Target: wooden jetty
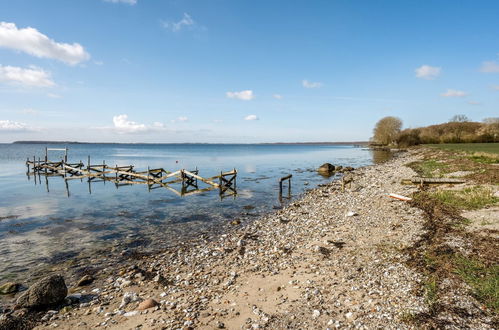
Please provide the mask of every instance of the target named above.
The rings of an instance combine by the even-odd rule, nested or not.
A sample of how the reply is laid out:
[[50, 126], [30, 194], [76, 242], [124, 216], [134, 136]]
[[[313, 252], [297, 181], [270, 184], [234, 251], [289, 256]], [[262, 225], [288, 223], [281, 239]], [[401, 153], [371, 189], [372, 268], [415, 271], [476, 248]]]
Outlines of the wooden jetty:
[[[216, 189], [218, 189], [221, 197], [233, 196], [237, 195], [236, 186], [237, 170], [222, 172], [218, 175], [207, 178], [200, 176], [198, 169], [192, 170], [181, 169], [173, 172], [160, 168], [149, 169], [142, 171], [137, 171], [133, 165], [119, 166], [117, 165], [113, 166], [107, 165], [104, 160], [101, 164], [91, 164], [90, 155], [86, 165], [81, 161], [77, 163], [73, 162], [68, 162], [68, 148], [60, 149], [46, 148], [44, 160], [34, 157], [31, 159], [28, 158], [26, 162], [28, 179], [31, 175], [35, 175], [35, 184], [37, 174], [40, 183], [40, 176], [50, 177], [55, 176], [64, 178], [67, 188], [67, 182], [76, 179], [87, 179], [89, 186], [89, 190], [91, 193], [90, 182], [113, 182], [117, 187], [125, 185], [142, 184], [147, 186], [149, 190], [160, 188], [165, 188], [180, 196], [186, 196]], [[48, 152], [53, 150], [60, 151], [65, 151], [64, 159], [56, 161], [50, 161], [48, 158]], [[171, 186], [175, 184], [181, 184], [181, 190], [179, 191]], [[202, 182], [207, 186], [203, 188], [199, 186], [198, 181]], [[48, 190], [48, 182], [46, 178], [47, 186]]]

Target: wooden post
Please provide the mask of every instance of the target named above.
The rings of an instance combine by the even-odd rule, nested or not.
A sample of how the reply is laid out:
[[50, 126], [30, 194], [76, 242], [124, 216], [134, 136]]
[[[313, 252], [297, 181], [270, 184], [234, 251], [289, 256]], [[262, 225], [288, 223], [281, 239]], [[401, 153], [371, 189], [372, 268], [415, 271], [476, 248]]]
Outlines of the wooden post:
[[48, 149], [49, 148], [45, 147], [45, 163], [49, 162], [48, 161]]
[[104, 186], [106, 181], [105, 170], [105, 160], [103, 160], [102, 171], [102, 175], [104, 184]]
[[147, 181], [148, 191], [152, 190], [151, 189], [150, 180], [150, 168], [148, 165], [147, 176]]
[[67, 156], [68, 154], [68, 149], [66, 146], [65, 151], [65, 156], [64, 160], [65, 158], [65, 162], [66, 164], [68, 160]]

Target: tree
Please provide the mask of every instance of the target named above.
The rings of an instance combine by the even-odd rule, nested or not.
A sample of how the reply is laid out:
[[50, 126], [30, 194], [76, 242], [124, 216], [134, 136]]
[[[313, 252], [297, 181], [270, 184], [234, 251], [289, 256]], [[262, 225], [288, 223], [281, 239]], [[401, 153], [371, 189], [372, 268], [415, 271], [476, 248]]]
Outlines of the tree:
[[381, 119], [376, 123], [373, 133], [374, 133], [373, 140], [377, 143], [381, 144], [386, 145], [394, 144], [398, 135], [400, 132], [402, 125], [402, 121], [396, 117], [389, 116]]
[[446, 141], [448, 142], [462, 143], [462, 135], [466, 128], [466, 123], [470, 122], [470, 120], [466, 115], [460, 114], [459, 115], [455, 115], [451, 118], [449, 122], [451, 125], [451, 130], [453, 135], [451, 139], [451, 141]]
[[458, 122], [462, 123], [465, 122], [469, 122], [470, 120], [466, 115], [460, 114], [459, 115], [455, 115], [448, 121], [451, 122]]

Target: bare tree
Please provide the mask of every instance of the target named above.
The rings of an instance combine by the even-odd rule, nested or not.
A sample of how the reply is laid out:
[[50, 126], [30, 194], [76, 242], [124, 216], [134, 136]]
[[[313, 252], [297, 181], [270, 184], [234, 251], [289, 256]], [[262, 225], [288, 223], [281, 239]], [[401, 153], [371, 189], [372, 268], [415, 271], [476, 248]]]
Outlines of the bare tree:
[[381, 144], [386, 145], [394, 144], [398, 135], [400, 132], [402, 125], [402, 121], [396, 117], [389, 116], [381, 119], [376, 123], [373, 133], [374, 133], [373, 140], [377, 143]]

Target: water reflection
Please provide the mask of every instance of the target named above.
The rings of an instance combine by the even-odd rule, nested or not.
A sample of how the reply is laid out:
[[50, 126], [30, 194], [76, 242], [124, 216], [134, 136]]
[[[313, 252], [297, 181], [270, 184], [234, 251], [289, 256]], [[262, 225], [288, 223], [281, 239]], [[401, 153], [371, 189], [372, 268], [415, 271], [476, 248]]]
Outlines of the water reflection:
[[293, 174], [291, 195], [284, 186], [285, 195], [291, 199], [299, 196], [308, 189], [335, 179], [323, 177], [317, 174], [316, 168], [326, 162], [336, 165], [357, 167], [387, 160], [389, 156], [386, 152], [368, 151], [350, 146], [298, 145], [119, 145], [70, 145], [70, 159], [87, 159], [88, 155], [111, 164], [125, 165], [132, 164], [139, 168], [202, 168], [202, 173], [216, 175], [222, 169], [240, 168], [237, 180], [237, 198], [218, 198], [217, 192], [200, 192], [182, 197], [166, 189], [148, 189], [147, 185], [128, 185], [125, 189], [110, 182], [93, 183], [77, 180], [69, 181], [59, 177], [36, 178], [36, 186], [32, 176], [26, 181], [25, 159], [43, 153], [45, 146], [25, 145], [0, 145], [0, 280], [7, 276], [25, 278], [27, 270], [46, 266], [50, 263], [68, 258], [83, 258], [97, 255], [99, 250], [116, 251], [116, 256], [125, 250], [138, 249], [142, 252], [155, 251], [207, 232], [218, 232], [235, 219], [239, 219], [243, 224], [266, 212], [271, 212], [276, 205], [280, 205], [278, 178]]
[[372, 160], [374, 164], [380, 164], [390, 160], [393, 156], [393, 154], [391, 151], [387, 150], [370, 150], [370, 152], [372, 156]]

